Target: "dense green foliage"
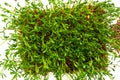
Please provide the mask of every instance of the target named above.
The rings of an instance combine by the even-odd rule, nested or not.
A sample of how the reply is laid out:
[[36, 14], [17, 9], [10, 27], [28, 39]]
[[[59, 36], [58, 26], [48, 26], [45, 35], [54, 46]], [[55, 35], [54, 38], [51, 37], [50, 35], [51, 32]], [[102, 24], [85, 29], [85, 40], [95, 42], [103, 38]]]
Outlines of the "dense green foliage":
[[[10, 13], [10, 17], [3, 14], [1, 14], [4, 18], [3, 22], [4, 21], [8, 24], [5, 28], [5, 30], [7, 29], [11, 29], [15, 31], [8, 39], [14, 42], [15, 43], [10, 44], [9, 49], [6, 50], [6, 58], [3, 62], [4, 68], [10, 70], [11, 74], [15, 74], [13, 78], [17, 78], [20, 76], [24, 76], [26, 80], [27, 79], [36, 80], [40, 80], [39, 76], [41, 75], [46, 76], [49, 72], [53, 72], [58, 80], [61, 80], [63, 74], [67, 73], [70, 74], [74, 74], [78, 76], [72, 78], [75, 80], [87, 80], [86, 75], [90, 79], [95, 78], [96, 80], [100, 80], [104, 79], [103, 74], [105, 75], [109, 75], [109, 71], [107, 68], [109, 64], [108, 58], [109, 52], [113, 53], [114, 55], [113, 49], [115, 48], [119, 48], [119, 41], [115, 38], [113, 36], [115, 33], [111, 26], [111, 22], [119, 16], [119, 8], [115, 8], [114, 4], [108, 1], [102, 2], [86, 2], [82, 3], [78, 1], [71, 7], [70, 8], [70, 4], [74, 4], [69, 2], [65, 4], [66, 3], [59, 2], [59, 0], [56, 4], [54, 1], [50, 1], [50, 3], [53, 3], [53, 7], [51, 8], [46, 7], [46, 10], [43, 6], [41, 2], [37, 4], [33, 2], [30, 2], [26, 1], [26, 6], [22, 7], [18, 4], [20, 8], [13, 12], [10, 11], [1, 7], [4, 11], [5, 12]], [[9, 4], [5, 3], [7, 6], [11, 6]], [[28, 77], [28, 76], [32, 76], [33, 77]]]

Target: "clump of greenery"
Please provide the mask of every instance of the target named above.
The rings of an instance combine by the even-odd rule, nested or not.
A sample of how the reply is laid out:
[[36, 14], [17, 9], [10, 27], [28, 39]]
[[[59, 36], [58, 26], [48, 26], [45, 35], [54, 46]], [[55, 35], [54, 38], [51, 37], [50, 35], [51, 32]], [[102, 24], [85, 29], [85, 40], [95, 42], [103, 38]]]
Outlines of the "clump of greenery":
[[[113, 53], [115, 57], [116, 55], [114, 51], [113, 52], [114, 47], [116, 50], [116, 48], [120, 49], [119, 44], [120, 46], [120, 41], [119, 41], [114, 37], [115, 33], [116, 32], [112, 29], [111, 25], [112, 21], [119, 17], [119, 8], [116, 8], [112, 2], [108, 1], [101, 2], [95, 1], [90, 2], [88, 1], [82, 2], [78, 0], [74, 3], [72, 1], [68, 1], [68, 3], [63, 3], [61, 0], [57, 2], [53, 0], [49, 0], [50, 5], [53, 4], [52, 8], [47, 7], [47, 5], [45, 9], [41, 1], [38, 2], [40, 3], [30, 2], [26, 0], [26, 4], [23, 8], [18, 4], [19, 9], [15, 8], [15, 12], [13, 12], [5, 8], [1, 7], [1, 8], [5, 13], [9, 13], [11, 15], [2, 14], [0, 15], [4, 17], [3, 21], [7, 24], [5, 28], [6, 31], [6, 29], [10, 29], [14, 30], [14, 33], [9, 37], [7, 39], [13, 42], [6, 51], [5, 56], [6, 54], [6, 60], [5, 58], [2, 62], [4, 69], [8, 69], [14, 76], [13, 79], [17, 79], [18, 77], [22, 76], [26, 79], [37, 80], [41, 80], [40, 75], [47, 76], [48, 72], [53, 72], [57, 80], [61, 80], [63, 74], [67, 73], [71, 75], [74, 74], [73, 80], [85, 80], [95, 78], [96, 80], [100, 80], [104, 79], [104, 75], [110, 75], [110, 73], [108, 69], [107, 69], [110, 61], [108, 60], [109, 52]], [[5, 3], [7, 6], [11, 6], [9, 4]], [[74, 4], [73, 6], [69, 5]]]

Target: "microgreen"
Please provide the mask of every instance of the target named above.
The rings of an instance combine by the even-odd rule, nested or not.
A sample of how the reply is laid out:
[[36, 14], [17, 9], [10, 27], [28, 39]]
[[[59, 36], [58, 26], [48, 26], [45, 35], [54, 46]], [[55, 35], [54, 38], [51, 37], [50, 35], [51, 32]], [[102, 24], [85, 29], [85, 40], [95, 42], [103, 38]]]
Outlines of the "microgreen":
[[[16, 8], [14, 12], [0, 6], [0, 9], [4, 12], [9, 14], [11, 15], [2, 14], [0, 15], [4, 18], [6, 23], [6, 16], [8, 21], [6, 24], [10, 24], [6, 26], [4, 30], [10, 29], [15, 31], [14, 32], [11, 36], [7, 38], [9, 41], [13, 41], [13, 43], [9, 45], [9, 47], [6, 51], [5, 56], [6, 54], [6, 59], [3, 60], [1, 65], [3, 65], [4, 69], [6, 69], [10, 70], [10, 73], [14, 75], [13, 79], [16, 79], [21, 76], [26, 80], [38, 80], [42, 79], [40, 76], [46, 76], [50, 72], [54, 73], [55, 76], [57, 80], [62, 80], [62, 76], [67, 73], [68, 74], [72, 76], [73, 80], [92, 80], [93, 78], [96, 80], [104, 80], [104, 75], [109, 75], [110, 77], [110, 73], [108, 69], [109, 61], [108, 56], [110, 55], [109, 52], [114, 53], [113, 49], [119, 48], [120, 42], [117, 38], [113, 36], [117, 33], [112, 29], [111, 25], [112, 26], [111, 22], [117, 18], [118, 18], [120, 13], [119, 8], [117, 8], [108, 0], [102, 2], [96, 1], [88, 1], [82, 2], [78, 0], [74, 2], [70, 0], [66, 3], [65, 3], [61, 0], [58, 1], [54, 0], [48, 0], [50, 5], [52, 4], [54, 5], [50, 8], [44, 8], [42, 3], [41, 0], [37, 3], [33, 2], [29, 2], [29, 0], [25, 0], [27, 4], [23, 7], [21, 7], [18, 2], [18, 5], [19, 9]], [[9, 3], [5, 3], [6, 6], [9, 6]], [[47, 77], [43, 78], [47, 80]], [[74, 3], [73, 7], [71, 5]]]

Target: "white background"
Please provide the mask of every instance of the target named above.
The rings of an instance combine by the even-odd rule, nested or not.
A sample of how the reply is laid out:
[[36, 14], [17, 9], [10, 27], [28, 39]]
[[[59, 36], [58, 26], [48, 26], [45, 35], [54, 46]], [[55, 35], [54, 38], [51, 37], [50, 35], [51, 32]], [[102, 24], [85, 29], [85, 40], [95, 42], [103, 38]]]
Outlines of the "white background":
[[[116, 65], [114, 69], [115, 69], [114, 73], [112, 70], [111, 72], [115, 78], [113, 79], [116, 80], [120, 80], [120, 66], [119, 68], [120, 64], [119, 60], [120, 60], [120, 59], [115, 59], [117, 60], [113, 61], [113, 63], [114, 65], [110, 65], [109, 68], [114, 66], [115, 64]], [[0, 61], [4, 58], [5, 48], [6, 50], [8, 46], [7, 41], [1, 39], [2, 35], [0, 32]], [[24, 0], [17, 0], [16, 2], [13, 0], [0, 0], [0, 3], [3, 7], [4, 5], [3, 6], [4, 2], [7, 2], [12, 5], [12, 7], [8, 9], [14, 10], [15, 5], [16, 7], [17, 2], [20, 2], [20, 5], [23, 6], [25, 5]], [[9, 73], [9, 71], [5, 71], [5, 72], [7, 76], [7, 77], [3, 79], [0, 77], [0, 80], [11, 80], [12, 77]], [[113, 1], [116, 7], [120, 7], [120, 0], [112, 0], [112, 3]], [[2, 22], [2, 18], [0, 16], [0, 31], [2, 31], [2, 27], [6, 26], [4, 25], [6, 24]], [[51, 72], [50, 75], [49, 80], [55, 80], [54, 76], [53, 76]], [[47, 5], [48, 4], [47, 0], [42, 0], [44, 5]], [[63, 78], [63, 80], [70, 80], [70, 79], [66, 77], [66, 74]], [[9, 34], [9, 33], [13, 32], [11, 31], [6, 31], [7, 33], [8, 36]], [[110, 79], [106, 77], [106, 80], [110, 80]], [[21, 80], [23, 80], [23, 78], [18, 79]], [[98, 0], [101, 1], [105, 1], [103, 0]], [[1, 10], [0, 13], [2, 13]], [[66, 2], [67, 0], [64, 1]], [[1, 66], [0, 69], [1, 71]], [[111, 56], [110, 58], [112, 58]]]

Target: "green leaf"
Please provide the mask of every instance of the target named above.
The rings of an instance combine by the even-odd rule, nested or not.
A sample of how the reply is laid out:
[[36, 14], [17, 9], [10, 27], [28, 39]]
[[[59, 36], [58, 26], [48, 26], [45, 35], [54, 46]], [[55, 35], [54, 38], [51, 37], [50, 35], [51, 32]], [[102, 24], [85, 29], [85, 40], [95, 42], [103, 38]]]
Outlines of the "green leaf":
[[38, 73], [39, 73], [39, 68], [36, 64], [35, 66], [35, 72]]
[[17, 6], [20, 7], [21, 7], [20, 3], [18, 1]]
[[11, 5], [7, 3], [7, 2], [3, 3], [7, 6], [9, 6]]
[[0, 75], [2, 78], [3, 80], [6, 76], [7, 78], [6, 74], [1, 71], [0, 70]]

